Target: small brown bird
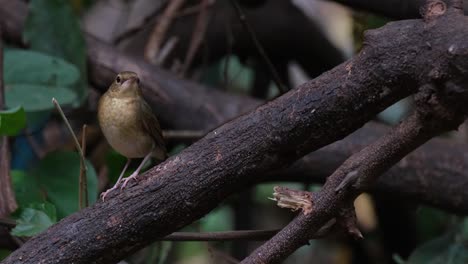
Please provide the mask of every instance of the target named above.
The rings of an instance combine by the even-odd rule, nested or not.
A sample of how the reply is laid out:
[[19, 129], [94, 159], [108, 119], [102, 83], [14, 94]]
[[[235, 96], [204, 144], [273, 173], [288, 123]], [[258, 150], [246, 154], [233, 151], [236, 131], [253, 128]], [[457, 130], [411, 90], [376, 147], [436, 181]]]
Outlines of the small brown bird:
[[132, 158], [144, 158], [136, 170], [127, 178], [123, 182], [121, 189], [125, 188], [128, 181], [137, 177], [144, 164], [152, 157], [158, 160], [164, 160], [167, 156], [166, 150], [160, 126], [150, 107], [145, 101], [142, 95], [139, 78], [136, 73], [126, 71], [118, 74], [111, 86], [102, 96], [99, 101], [98, 108], [98, 117], [99, 123], [104, 135], [111, 146], [118, 152], [128, 159], [116, 183], [113, 187], [102, 194], [101, 197], [104, 200], [107, 194], [118, 187], [127, 168]]

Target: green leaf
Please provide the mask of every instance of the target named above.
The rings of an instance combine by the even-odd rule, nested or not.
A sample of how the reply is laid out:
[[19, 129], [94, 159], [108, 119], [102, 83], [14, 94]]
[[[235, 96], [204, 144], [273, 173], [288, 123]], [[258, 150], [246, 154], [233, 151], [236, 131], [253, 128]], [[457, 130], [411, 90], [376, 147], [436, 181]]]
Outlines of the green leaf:
[[8, 110], [0, 111], [0, 135], [4, 135], [13, 136], [17, 135], [26, 125], [26, 115], [24, 109], [20, 105], [16, 107]]
[[16, 200], [20, 208], [26, 208], [29, 204], [38, 203], [45, 203], [45, 198], [40, 189], [35, 178], [27, 174], [23, 171], [16, 170], [12, 170], [11, 173], [12, 182], [15, 193]]
[[26, 20], [23, 36], [31, 49], [47, 53], [48, 54], [60, 57], [73, 64], [78, 68], [81, 75], [80, 82], [76, 84], [75, 91], [78, 95], [80, 99], [84, 99], [86, 95], [87, 72], [86, 67], [86, 55], [85, 40], [81, 31], [78, 18], [73, 11], [70, 1], [62, 0], [31, 0], [29, 6], [29, 14]]
[[[45, 191], [48, 200], [56, 206], [59, 219], [78, 211], [80, 160], [78, 153], [61, 151], [48, 154], [45, 158], [41, 160], [37, 167], [30, 172], [37, 178], [39, 186]], [[92, 164], [88, 161], [86, 161], [87, 170], [88, 196], [90, 203], [95, 203], [97, 196], [97, 176]]]
[[26, 112], [34, 112], [52, 109], [53, 105], [51, 102], [52, 97], [57, 98], [62, 105], [69, 105], [75, 101], [76, 97], [75, 93], [71, 88], [79, 79], [79, 73], [76, 67], [59, 58], [49, 56], [38, 52], [9, 49], [5, 51], [4, 64], [9, 66], [4, 68], [5, 94], [7, 107], [13, 107], [18, 105], [22, 105]]
[[11, 230], [11, 234], [17, 236], [34, 236], [40, 233], [45, 230], [57, 221], [55, 208], [52, 204], [46, 203], [40, 204], [32, 204], [31, 207], [23, 209], [19, 218], [17, 221], [17, 226]]

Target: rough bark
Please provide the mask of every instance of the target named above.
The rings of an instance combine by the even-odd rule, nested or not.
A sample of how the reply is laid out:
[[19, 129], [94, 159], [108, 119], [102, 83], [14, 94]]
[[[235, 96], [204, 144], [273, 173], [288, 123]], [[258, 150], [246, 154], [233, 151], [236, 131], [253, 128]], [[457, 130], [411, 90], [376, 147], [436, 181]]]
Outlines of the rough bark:
[[[321, 190], [315, 194], [296, 191], [302, 195], [309, 197], [308, 202], [312, 205], [301, 213], [275, 236], [253, 252], [241, 263], [279, 263], [298, 248], [306, 244], [316, 231], [331, 219], [335, 217], [337, 222], [344, 221], [349, 233], [357, 237], [362, 238], [355, 222], [353, 202], [358, 194], [368, 189], [380, 175], [413, 150], [431, 138], [441, 133], [455, 129], [464, 121], [468, 112], [465, 105], [468, 100], [468, 78], [462, 75], [441, 77], [439, 72], [431, 72], [432, 81], [425, 84], [419, 89], [416, 99], [417, 107], [414, 113], [397, 126], [387, 135], [379, 139], [348, 159], [329, 177]], [[451, 1], [454, 5], [449, 9], [444, 2], [436, 0], [429, 0], [424, 11], [424, 22], [427, 28], [436, 29], [458, 22], [467, 25], [468, 18], [464, 17], [461, 7], [461, 1]], [[451, 54], [460, 43], [450, 43], [447, 51]], [[462, 72], [468, 70], [467, 64], [454, 66]], [[463, 54], [467, 54], [468, 46], [464, 46]], [[347, 216], [340, 220], [343, 215]]]
[[[160, 117], [168, 126], [178, 128], [209, 130], [222, 123], [262, 103], [247, 97], [232, 95], [221, 93], [193, 82], [180, 79], [158, 67], [153, 66], [142, 61], [125, 55], [106, 44], [87, 36], [89, 53], [90, 80], [101, 90], [105, 90], [114, 77], [114, 73], [124, 69], [128, 66], [138, 67], [136, 71], [148, 77], [144, 83], [146, 97], [158, 111]], [[468, 195], [465, 190], [467, 180], [464, 174], [468, 165], [463, 153], [465, 146], [458, 146], [445, 140], [436, 139], [405, 159], [409, 161], [406, 165], [393, 168], [379, 182], [376, 188], [390, 195], [399, 195], [454, 212], [466, 214], [468, 209]], [[329, 175], [349, 156], [384, 134], [386, 128], [376, 125], [368, 125], [342, 141], [337, 142], [315, 153], [310, 154], [297, 162], [292, 167], [280, 170], [268, 175], [264, 180], [284, 180], [323, 181]], [[21, 32], [27, 9], [24, 3], [17, 1], [2, 1], [0, 7], [0, 23], [4, 26], [6, 38], [19, 44], [21, 40]], [[158, 95], [160, 89], [169, 93], [170, 102], [165, 104], [159, 104], [160, 99]], [[216, 106], [207, 111], [200, 110], [203, 103]], [[442, 186], [451, 192], [442, 192], [436, 191]], [[185, 109], [184, 112], [175, 110], [180, 106]], [[191, 98], [198, 98], [192, 102]]]
[[[468, 193], [464, 190], [468, 190], [468, 177], [466, 177], [468, 169], [468, 161], [466, 151], [468, 146], [445, 139], [433, 139], [408, 155], [379, 178], [372, 191], [387, 197], [400, 198], [433, 206], [451, 212], [464, 215], [468, 215]], [[388, 132], [388, 126], [370, 123], [342, 140], [336, 142], [308, 155], [297, 161], [292, 166], [267, 174], [258, 181], [272, 181], [293, 180], [305, 182], [323, 182], [330, 175], [350, 156], [356, 153]]]
[[253, 181], [256, 176], [287, 165], [301, 156], [342, 138], [361, 126], [378, 112], [400, 99], [414, 92], [416, 87], [434, 81], [463, 76], [468, 73], [468, 22], [464, 16], [444, 16], [434, 23], [415, 20], [390, 23], [381, 29], [368, 32], [363, 50], [354, 58], [245, 115], [237, 118], [214, 130], [198, 142], [142, 175], [139, 182], [128, 187], [125, 191], [111, 193], [107, 201], [98, 203], [66, 218], [43, 233], [33, 238], [8, 257], [3, 263], [112, 263], [141, 248], [157, 238], [172, 232], [198, 219], [216, 206], [227, 196], [243, 185]]
[[[339, 219], [346, 211], [346, 218], [337, 221], [344, 221], [349, 233], [359, 238], [363, 238], [356, 226], [353, 202], [357, 195], [368, 188], [382, 173], [410, 152], [431, 138], [441, 133], [455, 128], [463, 122], [466, 114], [459, 108], [449, 108], [448, 115], [437, 113], [441, 108], [436, 107], [426, 111], [419, 109], [412, 115], [395, 128], [388, 134], [349, 158], [330, 176], [321, 190], [315, 194], [309, 194], [312, 206], [308, 211], [304, 210], [290, 223], [271, 239], [255, 250], [252, 254], [242, 261], [242, 263], [279, 263], [298, 248], [308, 243], [315, 232], [328, 221], [335, 217]], [[304, 191], [297, 191], [298, 194]], [[432, 102], [424, 102], [430, 104]]]
[[[367, 0], [332, 0], [335, 2], [360, 10], [362, 10], [381, 15], [394, 19], [400, 19], [421, 18], [421, 8], [424, 4], [426, 0], [383, 0], [379, 1]], [[447, 4], [450, 0], [444, 0]]]
[[353, 59], [246, 115], [242, 116], [211, 132], [203, 139], [142, 176], [140, 182], [119, 193], [112, 193], [108, 201], [93, 206], [66, 218], [42, 234], [32, 239], [8, 258], [4, 263], [111, 263], [146, 245], [156, 238], [172, 232], [202, 216], [217, 205], [222, 199], [244, 185], [253, 181], [255, 177], [273, 169], [288, 165], [292, 161], [305, 154], [343, 137], [359, 127], [378, 112], [397, 100], [415, 91], [415, 87], [442, 78], [466, 75], [468, 70], [467, 54], [468, 32], [466, 19], [446, 17], [444, 23], [435, 23], [431, 26], [419, 20], [405, 21], [390, 24], [367, 35], [367, 44], [361, 53]]

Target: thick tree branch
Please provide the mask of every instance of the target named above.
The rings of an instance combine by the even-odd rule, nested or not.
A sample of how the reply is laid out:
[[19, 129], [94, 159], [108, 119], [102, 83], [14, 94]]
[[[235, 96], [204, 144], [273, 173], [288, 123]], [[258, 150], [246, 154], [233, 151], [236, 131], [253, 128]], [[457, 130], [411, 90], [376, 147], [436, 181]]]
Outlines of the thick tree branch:
[[[420, 10], [423, 5], [424, 7], [425, 0], [382, 0], [378, 1], [370, 0], [332, 0], [335, 2], [354, 8], [361, 10], [367, 11], [373, 13], [395, 19], [402, 19], [417, 18], [421, 17]], [[445, 0], [444, 2], [449, 2], [449, 0]]]
[[[126, 67], [137, 67], [137, 71], [148, 77], [144, 83], [146, 96], [156, 107], [163, 121], [170, 127], [208, 130], [262, 103], [250, 98], [220, 93], [192, 82], [181, 80], [157, 67], [152, 66], [142, 61], [123, 55], [108, 45], [88, 36], [88, 47], [90, 51], [88, 56], [92, 82], [104, 91], [115, 76], [114, 73], [120, 71]], [[467, 213], [468, 201], [466, 190], [467, 182], [464, 172], [468, 170], [468, 162], [463, 158], [464, 146], [460, 146], [438, 139], [419, 150], [413, 155], [408, 156], [402, 164], [389, 171], [379, 182], [377, 189], [379, 193], [384, 192], [390, 195], [399, 195], [417, 200], [458, 213]], [[268, 175], [264, 180], [287, 180], [291, 179], [307, 181], [322, 181], [329, 175], [349, 156], [384, 134], [385, 128], [381, 126], [369, 125], [342, 141], [338, 142], [316, 153], [310, 154], [290, 168], [283, 169]], [[0, 0], [0, 24], [4, 25], [5, 34], [8, 39], [17, 43], [21, 42], [21, 33], [27, 9], [24, 3], [20, 1], [6, 1]], [[170, 102], [161, 103], [158, 94], [159, 89], [169, 92]], [[451, 191], [447, 192], [436, 192], [439, 188]], [[204, 103], [215, 107], [203, 108]], [[409, 189], [405, 186], [416, 186]], [[185, 109], [180, 112], [176, 109]]]
[[397, 100], [413, 92], [413, 87], [430, 82], [438, 76], [465, 76], [468, 70], [467, 48], [465, 44], [468, 37], [467, 20], [459, 17], [448, 17], [442, 22], [429, 26], [418, 20], [393, 23], [377, 31], [368, 34], [366, 46], [356, 58], [328, 72], [246, 115], [242, 116], [211, 132], [204, 138], [187, 149], [146, 173], [138, 184], [132, 185], [125, 192], [113, 193], [107, 202], [97, 204], [68, 217], [42, 234], [32, 239], [8, 258], [4, 263], [17, 263], [20, 259], [24, 262], [111, 263], [141, 248], [157, 238], [172, 232], [202, 216], [217, 205], [222, 199], [244, 185], [254, 181], [253, 177], [288, 164], [298, 157], [343, 137], [360, 126], [378, 112]]
[[435, 106], [433, 112], [427, 112], [425, 108], [418, 111], [395, 128], [390, 133], [351, 157], [342, 164], [328, 179], [321, 191], [314, 195], [310, 194], [312, 207], [300, 215], [274, 237], [256, 250], [241, 263], [279, 263], [299, 247], [305, 245], [313, 233], [328, 220], [337, 216], [342, 209], [346, 209], [350, 201], [354, 200], [359, 193], [368, 189], [378, 176], [414, 149], [436, 135], [455, 128], [462, 123], [465, 116], [461, 108], [447, 109], [447, 115], [439, 113], [440, 107]]
[[[468, 146], [445, 139], [433, 139], [407, 156], [379, 178], [376, 185], [372, 188], [373, 192], [388, 197], [401, 198], [410, 201], [420, 202], [459, 214], [468, 214], [468, 193], [464, 190], [468, 189], [468, 177], [466, 177], [468, 169], [468, 161], [465, 157]], [[309, 154], [296, 162], [290, 167], [278, 170], [257, 179], [263, 181], [295, 180], [305, 182], [325, 182], [326, 177], [332, 174], [349, 156], [356, 153], [388, 132], [388, 126], [370, 123], [352, 134], [343, 140], [338, 141], [315, 152]]]
[[[20, 258], [23, 262], [112, 263], [147, 245], [157, 238], [164, 236], [196, 220], [214, 208], [224, 198], [246, 184], [253, 181], [255, 176], [287, 165], [302, 155], [342, 138], [359, 127], [387, 106], [415, 91], [414, 87], [443, 78], [463, 76], [468, 73], [468, 22], [464, 16], [445, 16], [430, 25], [418, 20], [395, 22], [366, 34], [366, 44], [361, 53], [351, 60], [331, 70], [272, 101], [214, 130], [198, 142], [142, 175], [139, 182], [128, 187], [124, 192], [112, 192], [107, 201], [98, 203], [66, 218], [43, 233], [31, 239], [6, 259], [3, 263], [16, 263]], [[314, 220], [323, 222], [328, 214]], [[333, 198], [323, 195], [324, 203]], [[459, 101], [463, 98], [457, 95]]]
[[[351, 219], [349, 215], [350, 205], [355, 198], [362, 192], [368, 189], [380, 175], [413, 150], [431, 138], [445, 132], [455, 129], [463, 122], [468, 112], [464, 104], [468, 98], [468, 81], [466, 77], [460, 76], [454, 80], [441, 79], [436, 73], [437, 85], [430, 83], [422, 87], [416, 97], [417, 107], [415, 113], [405, 120], [388, 134], [345, 161], [327, 180], [321, 191], [314, 195], [310, 193], [305, 195], [310, 198], [309, 203], [314, 206], [305, 210], [287, 226], [270, 240], [256, 250], [241, 263], [279, 263], [298, 248], [306, 244], [310, 237], [324, 224], [330, 219], [341, 216], [343, 210], [348, 211], [347, 218]], [[444, 23], [448, 17], [460, 17], [464, 15], [457, 9], [446, 9], [444, 2], [436, 1], [428, 1], [427, 7], [424, 12], [424, 18], [428, 25], [436, 23]], [[356, 233], [355, 223], [347, 223], [348, 231]], [[303, 194], [302, 190], [297, 192]]]

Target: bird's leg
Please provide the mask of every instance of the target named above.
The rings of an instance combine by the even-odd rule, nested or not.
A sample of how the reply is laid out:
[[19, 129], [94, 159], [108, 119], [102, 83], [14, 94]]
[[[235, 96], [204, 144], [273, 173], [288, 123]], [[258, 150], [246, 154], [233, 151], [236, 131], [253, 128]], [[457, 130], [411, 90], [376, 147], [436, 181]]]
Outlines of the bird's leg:
[[136, 178], [139, 174], [140, 170], [141, 170], [146, 162], [150, 159], [152, 152], [151, 152], [146, 155], [141, 163], [135, 171], [128, 177], [124, 180], [123, 181], [123, 185], [122, 183], [121, 189], [124, 189], [129, 181]]
[[104, 201], [105, 198], [108, 193], [113, 190], [117, 188], [118, 184], [120, 183], [123, 176], [126, 171], [128, 166], [129, 166], [131, 159], [127, 159], [127, 161], [117, 181], [112, 188], [109, 189], [102, 193], [101, 194], [101, 199]]

